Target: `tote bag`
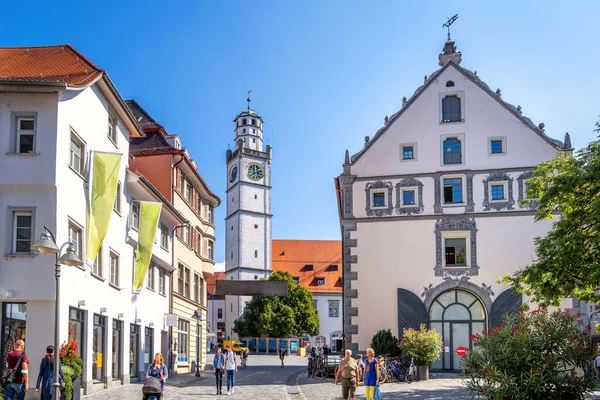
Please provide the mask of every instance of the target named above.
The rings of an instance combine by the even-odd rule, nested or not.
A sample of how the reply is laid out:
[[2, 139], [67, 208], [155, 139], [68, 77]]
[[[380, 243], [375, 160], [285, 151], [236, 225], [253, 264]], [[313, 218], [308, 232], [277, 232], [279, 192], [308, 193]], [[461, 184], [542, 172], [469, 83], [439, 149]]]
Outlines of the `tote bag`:
[[381, 400], [381, 394], [379, 385], [377, 385], [375, 391], [375, 400]]

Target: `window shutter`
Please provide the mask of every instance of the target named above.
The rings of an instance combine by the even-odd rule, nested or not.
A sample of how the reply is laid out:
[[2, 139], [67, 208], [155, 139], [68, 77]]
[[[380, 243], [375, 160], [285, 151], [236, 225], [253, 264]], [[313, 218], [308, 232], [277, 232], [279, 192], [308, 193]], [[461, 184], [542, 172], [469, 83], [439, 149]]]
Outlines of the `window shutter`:
[[177, 168], [175, 172], [176, 176], [176, 186], [179, 190], [181, 187], [181, 173], [179, 168]]

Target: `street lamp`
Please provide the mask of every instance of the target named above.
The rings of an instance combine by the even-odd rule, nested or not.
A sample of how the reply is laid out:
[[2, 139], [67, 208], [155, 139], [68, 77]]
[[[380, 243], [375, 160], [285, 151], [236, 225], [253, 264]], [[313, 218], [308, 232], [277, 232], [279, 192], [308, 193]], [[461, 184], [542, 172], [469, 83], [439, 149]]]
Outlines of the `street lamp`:
[[55, 268], [55, 277], [56, 281], [55, 290], [55, 321], [54, 346], [53, 383], [52, 400], [60, 400], [60, 385], [59, 380], [60, 362], [59, 347], [60, 349], [59, 336], [60, 298], [60, 286], [61, 264], [69, 266], [82, 266], [83, 262], [80, 260], [72, 246], [72, 242], [66, 242], [59, 248], [56, 243], [54, 236], [50, 230], [44, 226], [44, 232], [40, 235], [40, 239], [31, 246], [31, 250], [44, 254], [54, 253], [56, 257]]
[[200, 312], [199, 314], [197, 309], [192, 316], [192, 318], [196, 319], [197, 323], [197, 348], [196, 367], [196, 371], [195, 375], [196, 377], [200, 377], [200, 372], [199, 368], [200, 360], [200, 334], [199, 336], [200, 330], [200, 322], [205, 320], [204, 319], [204, 315]]

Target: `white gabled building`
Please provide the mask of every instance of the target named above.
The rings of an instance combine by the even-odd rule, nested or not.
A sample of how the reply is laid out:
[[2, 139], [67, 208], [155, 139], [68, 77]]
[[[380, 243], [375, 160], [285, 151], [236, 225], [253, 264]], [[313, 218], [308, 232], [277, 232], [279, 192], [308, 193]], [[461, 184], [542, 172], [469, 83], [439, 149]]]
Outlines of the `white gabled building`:
[[[84, 361], [81, 382], [84, 395], [140, 376], [151, 353], [165, 348], [165, 314], [169, 312], [171, 258], [168, 254], [172, 241], [169, 232], [168, 250], [156, 245], [154, 260], [164, 273], [163, 293], [143, 289], [140, 294], [133, 294], [132, 281], [135, 238], [131, 228], [135, 217], [130, 218], [130, 190], [139, 190], [159, 202], [150, 189], [143, 189], [127, 180], [129, 157], [129, 138], [144, 134], [107, 75], [69, 45], [60, 46], [0, 49], [0, 172], [0, 223], [5, 233], [0, 245], [3, 256], [0, 260], [1, 331], [9, 334], [1, 336], [2, 359], [16, 339], [23, 338], [31, 361], [30, 384], [34, 385], [39, 362], [44, 355], [46, 346], [54, 342], [54, 301], [55, 297], [54, 256], [33, 253], [30, 248], [46, 227], [53, 233], [59, 246], [68, 241], [72, 242], [79, 256], [85, 263], [82, 268], [62, 266], [59, 332], [61, 342], [71, 338], [79, 340], [79, 351]], [[117, 194], [109, 229], [96, 262], [87, 260], [87, 202], [91, 183], [90, 166], [93, 152], [122, 153]], [[179, 217], [164, 206], [161, 222], [171, 227]], [[159, 271], [154, 278], [158, 287]]]
[[523, 207], [518, 202], [527, 197], [527, 179], [538, 164], [572, 150], [568, 134], [564, 143], [546, 136], [543, 124], [536, 125], [522, 114], [521, 108], [504, 102], [500, 90], [492, 90], [477, 74], [461, 66], [461, 54], [449, 39], [439, 57], [440, 69], [431, 74], [409, 99], [404, 98], [401, 110], [385, 120], [383, 127], [351, 158], [347, 152], [342, 174], [336, 178], [340, 219], [342, 225], [344, 264], [344, 327], [346, 348], [365, 351], [377, 330], [390, 328], [397, 337], [405, 327], [418, 328], [421, 322], [439, 331], [444, 336], [444, 351], [442, 359], [433, 363], [432, 370], [459, 370], [458, 346], [470, 347], [470, 335], [499, 323], [504, 313], [516, 311], [524, 299], [510, 288], [497, 282], [498, 277], [530, 264], [535, 255], [534, 237], [546, 235], [553, 221], [534, 222], [535, 206]]

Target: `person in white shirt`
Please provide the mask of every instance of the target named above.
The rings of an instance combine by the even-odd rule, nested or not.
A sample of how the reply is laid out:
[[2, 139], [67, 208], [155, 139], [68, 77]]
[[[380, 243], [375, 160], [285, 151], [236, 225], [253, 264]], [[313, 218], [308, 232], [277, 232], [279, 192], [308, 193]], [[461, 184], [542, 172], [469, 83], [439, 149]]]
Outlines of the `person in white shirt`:
[[235, 353], [231, 350], [231, 346], [227, 346], [225, 356], [225, 365], [227, 376], [227, 394], [228, 396], [234, 393], [235, 378], [235, 374], [237, 371], [237, 362]]

